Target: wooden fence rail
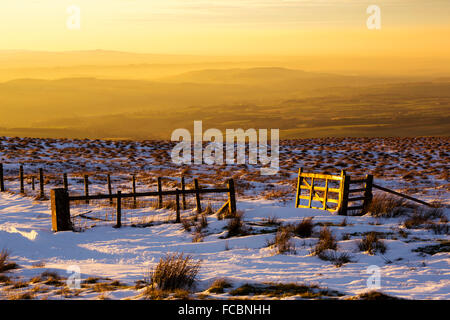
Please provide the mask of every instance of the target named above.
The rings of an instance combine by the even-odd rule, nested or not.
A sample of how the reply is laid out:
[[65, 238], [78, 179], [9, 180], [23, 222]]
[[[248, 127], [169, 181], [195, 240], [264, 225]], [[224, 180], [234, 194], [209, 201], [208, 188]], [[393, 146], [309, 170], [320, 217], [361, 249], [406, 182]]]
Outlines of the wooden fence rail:
[[[67, 188], [57, 188], [51, 190], [52, 211], [52, 228], [55, 232], [73, 230], [72, 224], [70, 220], [70, 202], [75, 201], [104, 200], [109, 199], [112, 203], [112, 199], [116, 199], [116, 224], [114, 227], [121, 228], [121, 199], [126, 198], [150, 197], [151, 196], [158, 197], [158, 208], [162, 208], [163, 204], [163, 196], [175, 195], [176, 199], [176, 223], [181, 223], [180, 210], [186, 208], [185, 195], [195, 195], [196, 199], [196, 211], [201, 214], [201, 194], [220, 193], [228, 193], [228, 200], [219, 211], [226, 209], [231, 213], [236, 213], [236, 198], [233, 179], [228, 180], [227, 188], [200, 188], [197, 179], [194, 179], [194, 189], [186, 189], [184, 183], [184, 178], [182, 178], [182, 189], [168, 190], [162, 190], [161, 185], [161, 179], [158, 178], [158, 191], [122, 193], [120, 190], [113, 194], [110, 187], [108, 194], [89, 195], [87, 191], [84, 195], [70, 196]], [[183, 198], [183, 207], [180, 203], [180, 194]], [[108, 179], [108, 187], [110, 184], [110, 179]], [[135, 184], [133, 189], [135, 192]]]

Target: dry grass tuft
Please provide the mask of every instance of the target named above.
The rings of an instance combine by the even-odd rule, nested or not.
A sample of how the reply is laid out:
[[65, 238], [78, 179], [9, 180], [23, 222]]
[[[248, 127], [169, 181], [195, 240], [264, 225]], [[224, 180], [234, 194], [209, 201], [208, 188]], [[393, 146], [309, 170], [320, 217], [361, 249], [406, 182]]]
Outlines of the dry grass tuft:
[[373, 290], [359, 295], [355, 298], [357, 299], [364, 300], [399, 300], [399, 298], [391, 296], [388, 295], [378, 291]]
[[221, 279], [216, 279], [211, 286], [207, 291], [210, 293], [214, 293], [219, 294], [224, 293], [224, 289], [227, 288], [231, 288], [232, 286], [230, 282], [223, 278], [219, 278]]
[[4, 249], [3, 248], [0, 252], [0, 273], [15, 269], [19, 268], [19, 267], [16, 263], [9, 261], [10, 253], [8, 250]]
[[227, 238], [238, 236], [244, 236], [248, 234], [247, 228], [245, 226], [243, 220], [243, 213], [238, 212], [229, 220], [227, 225], [226, 228], [228, 231], [226, 237]]
[[194, 284], [200, 268], [200, 261], [194, 261], [191, 256], [184, 256], [183, 253], [176, 253], [172, 254], [167, 254], [165, 257], [161, 258], [159, 262], [154, 269], [150, 271], [149, 279], [152, 289], [155, 285], [157, 289], [173, 291], [177, 289], [182, 289], [191, 288]]
[[322, 260], [326, 261], [330, 261], [332, 263], [337, 267], [340, 267], [347, 263], [352, 262], [352, 258], [349, 253], [343, 252], [338, 252], [334, 250], [328, 250], [330, 249], [322, 251], [318, 255], [318, 257]]
[[404, 215], [407, 213], [406, 200], [402, 198], [387, 194], [375, 194], [368, 208], [368, 212], [373, 216], [380, 217], [396, 217]]
[[367, 252], [371, 255], [375, 254], [376, 252], [380, 252], [381, 254], [385, 253], [387, 249], [385, 244], [379, 239], [378, 235], [374, 232], [370, 232], [363, 237], [361, 241], [358, 245], [360, 251], [364, 251]]
[[277, 254], [287, 254], [289, 253], [296, 254], [295, 245], [292, 241], [292, 237], [293, 235], [291, 229], [293, 229], [289, 226], [285, 226], [287, 227], [280, 227], [277, 232], [271, 244], [269, 245], [273, 245], [275, 247]]
[[335, 238], [332, 234], [330, 230], [325, 226], [321, 229], [319, 236], [319, 240], [314, 249], [313, 253], [320, 256], [321, 253], [326, 250], [336, 250], [337, 248], [337, 243]]
[[314, 225], [311, 220], [314, 218], [308, 217], [303, 219], [301, 222], [296, 225], [295, 225], [293, 230], [294, 234], [302, 238], [307, 238], [311, 237], [313, 231]]

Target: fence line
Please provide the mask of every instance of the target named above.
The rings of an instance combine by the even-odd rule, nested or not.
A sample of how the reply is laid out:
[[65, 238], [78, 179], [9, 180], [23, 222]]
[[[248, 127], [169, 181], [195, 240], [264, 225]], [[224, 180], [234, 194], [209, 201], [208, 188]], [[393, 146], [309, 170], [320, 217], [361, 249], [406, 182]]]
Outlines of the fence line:
[[[70, 196], [68, 190], [64, 188], [56, 188], [51, 190], [52, 212], [52, 228], [55, 232], [73, 230], [72, 223], [70, 219], [70, 201], [86, 201], [93, 200], [116, 199], [116, 223], [115, 228], [120, 228], [122, 225], [121, 221], [122, 211], [122, 199], [127, 198], [133, 198], [154, 196], [158, 198], [158, 208], [163, 208], [163, 196], [175, 195], [176, 199], [176, 224], [181, 222], [180, 216], [181, 206], [179, 197], [187, 195], [195, 195], [196, 199], [196, 209], [197, 213], [201, 213], [201, 194], [216, 193], [228, 193], [228, 201], [220, 208], [218, 212], [228, 209], [230, 213], [236, 213], [236, 198], [233, 178], [228, 180], [227, 188], [200, 188], [198, 180], [194, 178], [194, 189], [185, 189], [182, 184], [182, 189], [168, 190], [162, 190], [161, 177], [158, 180], [158, 191], [122, 193], [119, 189], [115, 194], [111, 193], [105, 194], [89, 195], [87, 191], [84, 195]], [[182, 182], [184, 181], [184, 177], [182, 177]]]

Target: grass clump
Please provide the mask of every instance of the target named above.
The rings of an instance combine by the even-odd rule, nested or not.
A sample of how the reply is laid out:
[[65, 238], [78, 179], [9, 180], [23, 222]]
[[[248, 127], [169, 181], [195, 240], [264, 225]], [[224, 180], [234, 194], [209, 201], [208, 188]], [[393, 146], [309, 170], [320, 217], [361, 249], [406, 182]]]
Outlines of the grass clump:
[[228, 231], [226, 237], [227, 238], [238, 236], [244, 236], [248, 234], [247, 228], [245, 226], [243, 220], [243, 214], [238, 212], [229, 220], [227, 225], [226, 228]]
[[315, 247], [313, 251], [314, 254], [319, 255], [326, 250], [336, 250], [337, 248], [337, 243], [335, 238], [330, 230], [329, 230], [326, 226], [321, 229], [319, 236], [319, 240]]
[[391, 296], [375, 290], [374, 290], [364, 293], [361, 294], [356, 297], [356, 299], [363, 300], [399, 300], [399, 298]]
[[281, 222], [277, 216], [270, 216], [268, 217], [263, 219], [263, 225], [268, 226], [280, 226], [281, 224]]
[[369, 253], [371, 255], [375, 254], [376, 252], [380, 252], [381, 254], [385, 253], [387, 249], [385, 244], [380, 240], [377, 233], [375, 232], [371, 232], [367, 234], [361, 239], [361, 240], [358, 245], [360, 251], [364, 251]]
[[96, 292], [102, 293], [100, 292], [114, 291], [125, 287], [126, 286], [119, 281], [117, 280], [113, 280], [115, 281], [107, 282], [98, 282], [94, 283], [93, 290]]
[[275, 247], [277, 254], [284, 254], [291, 253], [295, 254], [295, 252], [296, 252], [294, 243], [292, 241], [292, 237], [293, 235], [290, 227], [280, 227], [277, 232], [274, 238], [274, 240], [269, 244]]
[[326, 289], [322, 289], [315, 285], [307, 285], [292, 283], [273, 283], [258, 285], [254, 285], [247, 283], [243, 285], [231, 291], [230, 290], [230, 295], [235, 296], [262, 295], [270, 297], [277, 297], [300, 296], [303, 298], [319, 298], [323, 296], [338, 296], [343, 295], [335, 291], [331, 291]]
[[314, 225], [311, 220], [314, 218], [308, 217], [307, 218], [303, 218], [303, 220], [299, 223], [294, 226], [293, 230], [294, 234], [300, 237], [301, 238], [307, 238], [311, 237], [313, 230]]
[[161, 259], [154, 269], [150, 271], [149, 280], [152, 288], [156, 287], [157, 289], [167, 291], [173, 291], [177, 289], [184, 289], [191, 288], [194, 284], [200, 268], [200, 261], [194, 261], [191, 256], [184, 256], [183, 253], [175, 253], [173, 254], [168, 254]]
[[60, 277], [56, 272], [45, 271], [40, 275], [40, 279], [43, 283], [44, 284], [52, 286], [61, 286], [65, 285], [65, 284]]
[[352, 258], [349, 253], [343, 252], [338, 252], [334, 250], [324, 250], [318, 254], [318, 256], [321, 260], [328, 261], [329, 261], [339, 268], [340, 267], [347, 263], [352, 262]]
[[426, 224], [432, 224], [432, 219], [445, 219], [443, 208], [439, 207], [434, 207], [430, 208], [417, 208], [414, 212], [409, 218], [404, 221], [404, 226], [409, 229], [417, 228]]
[[9, 261], [10, 253], [8, 250], [4, 249], [3, 248], [0, 252], [0, 273], [16, 269], [19, 267], [16, 263]]
[[406, 200], [402, 198], [387, 194], [375, 194], [368, 208], [368, 212], [373, 216], [390, 218], [388, 217], [396, 217], [404, 215], [407, 213]]
[[147, 287], [144, 292], [143, 295], [146, 299], [155, 300], [163, 300], [168, 298], [169, 294], [169, 292], [167, 291], [156, 289], [151, 287]]
[[437, 235], [444, 234], [448, 235], [449, 233], [449, 225], [446, 223], [430, 223], [425, 226], [426, 229], [431, 230]]
[[216, 279], [211, 286], [207, 291], [210, 293], [214, 293], [219, 294], [224, 293], [224, 289], [233, 287], [232, 286], [231, 283], [225, 279], [221, 278], [222, 279]]
[[27, 292], [13, 293], [7, 296], [7, 299], [10, 300], [30, 300], [34, 299], [35, 296], [34, 295], [31, 291], [25, 291]]
[[446, 253], [450, 252], [450, 241], [443, 241], [442, 243], [435, 245], [431, 245], [423, 247], [419, 247], [419, 248], [412, 250], [415, 252], [419, 252], [427, 254], [432, 255], [439, 253]]

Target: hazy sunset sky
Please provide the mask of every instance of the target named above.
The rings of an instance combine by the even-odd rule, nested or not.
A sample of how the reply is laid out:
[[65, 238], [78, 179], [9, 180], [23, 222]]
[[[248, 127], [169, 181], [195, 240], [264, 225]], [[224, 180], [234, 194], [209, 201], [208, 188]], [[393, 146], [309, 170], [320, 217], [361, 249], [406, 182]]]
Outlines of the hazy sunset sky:
[[[155, 0], [2, 0], [0, 6], [0, 50], [18, 49], [59, 51], [100, 49], [158, 53], [235, 54], [297, 54], [334, 53], [410, 55], [427, 56], [444, 56], [449, 54], [450, 22], [450, 0], [378, 0], [374, 1], [342, 0]], [[382, 30], [368, 30], [366, 26], [367, 15], [366, 10], [371, 3], [381, 7]], [[81, 30], [70, 30], [65, 26], [69, 15], [66, 10], [69, 5], [77, 5], [81, 10]]]

